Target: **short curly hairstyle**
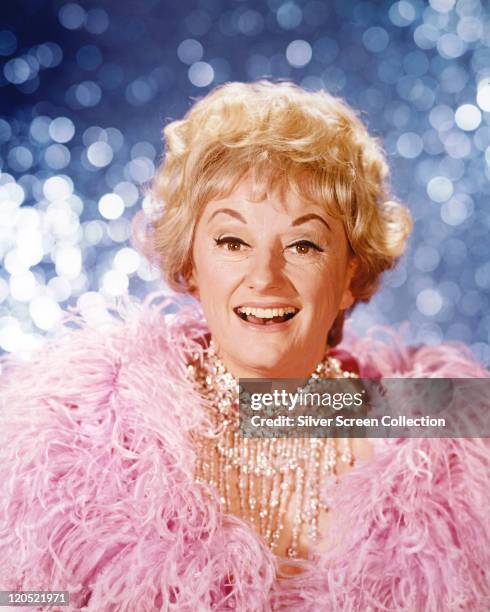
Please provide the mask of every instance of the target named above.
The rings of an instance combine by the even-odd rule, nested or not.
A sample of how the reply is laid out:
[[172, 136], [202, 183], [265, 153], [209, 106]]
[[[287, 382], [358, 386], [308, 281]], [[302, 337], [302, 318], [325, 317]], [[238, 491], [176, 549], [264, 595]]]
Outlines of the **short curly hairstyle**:
[[251, 179], [253, 201], [260, 201], [277, 188], [288, 188], [303, 199], [323, 204], [327, 213], [342, 219], [352, 252], [358, 259], [358, 265], [351, 287], [356, 301], [369, 301], [379, 284], [381, 272], [393, 267], [403, 250], [412, 226], [410, 215], [404, 206], [390, 198], [387, 182], [388, 167], [382, 148], [355, 113], [344, 101], [324, 91], [309, 92], [290, 82], [273, 82], [262, 80], [254, 83], [231, 82], [218, 87], [194, 104], [182, 120], [173, 121], [164, 128], [166, 147], [163, 163], [157, 171], [147, 199], [160, 214], [146, 215], [146, 230], [143, 234], [143, 251], [159, 264], [167, 284], [177, 291], [186, 292], [192, 268], [192, 249], [195, 227], [207, 202], [230, 194], [238, 181], [248, 175]]

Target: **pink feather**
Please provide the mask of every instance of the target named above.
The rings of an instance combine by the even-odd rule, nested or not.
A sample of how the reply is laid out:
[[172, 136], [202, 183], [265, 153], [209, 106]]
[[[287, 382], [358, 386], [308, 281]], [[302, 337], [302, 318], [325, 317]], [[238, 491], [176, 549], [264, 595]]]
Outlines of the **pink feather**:
[[[361, 611], [380, 610], [427, 611], [490, 610], [490, 568], [488, 444], [480, 439], [424, 439], [377, 441], [375, 457], [342, 477], [339, 483], [325, 483], [325, 491], [333, 501], [335, 523], [331, 532], [342, 535], [337, 546], [302, 563], [304, 574], [283, 581], [278, 575], [278, 561], [245, 522], [219, 511], [218, 502], [192, 479], [194, 451], [187, 432], [206, 426], [201, 400], [185, 378], [185, 365], [188, 354], [202, 355], [208, 331], [199, 308], [181, 304], [178, 316], [163, 314], [177, 305], [170, 299], [159, 303], [155, 294], [141, 306], [128, 301], [104, 330], [89, 326], [75, 311], [66, 315], [66, 328], [80, 327], [47, 345], [28, 365], [6, 358], [0, 384], [0, 572], [1, 590], [69, 590], [72, 604], [59, 610], [121, 611], [290, 610]], [[409, 349], [392, 334], [389, 344], [374, 336], [358, 339], [350, 336], [342, 347], [356, 356], [362, 368], [375, 368], [385, 376], [489, 377], [461, 347], [450, 346]]]

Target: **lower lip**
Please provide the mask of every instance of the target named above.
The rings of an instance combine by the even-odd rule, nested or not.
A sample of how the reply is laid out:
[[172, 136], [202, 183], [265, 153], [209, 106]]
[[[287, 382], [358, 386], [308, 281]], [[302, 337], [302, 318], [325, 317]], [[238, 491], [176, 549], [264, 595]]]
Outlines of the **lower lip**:
[[233, 311], [239, 322], [243, 327], [249, 331], [260, 333], [275, 333], [285, 331], [289, 328], [299, 313], [298, 313], [292, 318], [286, 321], [280, 323], [264, 324], [255, 324], [244, 320], [237, 314]]

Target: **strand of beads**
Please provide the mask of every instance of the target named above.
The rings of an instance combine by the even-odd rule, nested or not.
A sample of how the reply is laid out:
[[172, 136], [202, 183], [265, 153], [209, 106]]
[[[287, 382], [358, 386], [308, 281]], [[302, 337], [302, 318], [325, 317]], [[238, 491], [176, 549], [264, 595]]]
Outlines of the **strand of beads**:
[[[349, 439], [336, 440], [321, 438], [266, 438], [248, 439], [240, 436], [238, 425], [238, 383], [218, 358], [211, 343], [204, 361], [200, 364], [197, 359], [189, 365], [189, 375], [211, 410], [212, 436], [196, 436], [198, 447], [195, 476], [198, 482], [211, 486], [217, 493], [224, 512], [231, 512], [249, 522], [263, 537], [274, 553], [284, 538], [285, 523], [292, 516], [290, 540], [286, 553], [290, 557], [297, 557], [302, 533], [313, 541], [317, 539], [320, 511], [328, 511], [328, 506], [322, 499], [322, 489], [327, 477], [336, 473], [337, 460], [352, 465], [353, 457]], [[320, 379], [330, 377], [350, 377], [355, 375], [343, 372], [337, 360], [327, 357], [317, 368], [307, 384], [308, 391], [314, 391]]]

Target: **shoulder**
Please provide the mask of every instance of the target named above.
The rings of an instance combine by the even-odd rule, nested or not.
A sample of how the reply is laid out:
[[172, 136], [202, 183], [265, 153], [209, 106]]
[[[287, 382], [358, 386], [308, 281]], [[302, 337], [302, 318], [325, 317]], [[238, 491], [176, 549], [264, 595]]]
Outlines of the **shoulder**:
[[[490, 518], [487, 511], [490, 501], [489, 440], [481, 438], [400, 438], [370, 440], [375, 450], [371, 459], [341, 477], [335, 485], [326, 487], [331, 508], [338, 508], [332, 530], [342, 536], [338, 547], [322, 555], [319, 564], [321, 570], [337, 588], [331, 590], [321, 585], [312, 577], [320, 604], [344, 609], [368, 609], [387, 606], [405, 610], [426, 609], [436, 611], [454, 609], [475, 610], [486, 609], [490, 602]], [[385, 327], [375, 329], [361, 338], [349, 334], [338, 350], [342, 363], [349, 364], [362, 377], [407, 378], [490, 378], [490, 373], [473, 359], [468, 349], [461, 344], [451, 343], [438, 346], [407, 346], [396, 331]], [[475, 386], [471, 401], [481, 411], [488, 411], [490, 400], [484, 386]], [[463, 409], [469, 401], [468, 395], [462, 394], [454, 398], [455, 407]]]
[[348, 329], [343, 341], [340, 346], [334, 349], [334, 353], [338, 353], [346, 364], [356, 364], [348, 366], [348, 370], [352, 368], [363, 377], [370, 378], [383, 377], [430, 378], [438, 377], [445, 378], [490, 378], [490, 371], [475, 360], [467, 346], [459, 342], [448, 342], [437, 345], [410, 345], [404, 340], [402, 328], [398, 329], [388, 326], [374, 326], [365, 334], [358, 336]]
[[[143, 444], [147, 450], [161, 448], [173, 453], [183, 467], [189, 465], [187, 432], [205, 420], [199, 396], [186, 377], [186, 360], [188, 351], [200, 351], [199, 337], [207, 330], [193, 308], [182, 308], [174, 319], [163, 314], [165, 307], [175, 308], [175, 301], [156, 302], [151, 299], [143, 304], [128, 303], [122, 313], [102, 329], [91, 327], [76, 313], [69, 315], [77, 327], [54, 342], [49, 342], [28, 364], [9, 359], [0, 380], [0, 457], [3, 467], [20, 481], [34, 464], [39, 474], [49, 465], [52, 470], [78, 462], [85, 469], [94, 469], [80, 460], [83, 455], [95, 457], [115, 449], [124, 453], [133, 446]], [[100, 469], [107, 457], [97, 464]], [[54, 451], [47, 455], [47, 448]]]
[[[218, 530], [218, 519], [212, 503], [203, 497], [201, 489], [192, 479], [193, 447], [186, 432], [198, 425], [202, 412], [199, 398], [184, 378], [187, 351], [199, 351], [199, 339], [206, 329], [193, 309], [182, 308], [173, 320], [163, 313], [164, 305], [151, 303], [130, 305], [122, 317], [116, 317], [104, 330], [92, 328], [76, 317], [77, 329], [45, 347], [27, 366], [10, 360], [4, 376], [0, 425], [0, 553], [12, 563], [0, 578], [10, 589], [32, 588], [47, 589], [53, 579], [79, 585], [76, 600], [81, 602], [90, 596], [89, 589], [97, 589], [103, 602], [115, 581], [131, 582], [128, 567], [134, 570], [134, 585], [124, 595], [134, 608], [138, 592], [145, 596], [143, 607], [150, 609], [160, 579], [166, 573], [169, 586], [174, 576], [166, 564], [170, 557], [179, 574], [189, 562], [179, 551], [186, 540], [204, 559], [218, 542], [226, 539], [223, 531], [212, 537]], [[234, 537], [244, 530], [239, 529], [228, 538], [230, 548]], [[184, 595], [199, 597], [189, 588]], [[161, 575], [153, 583], [153, 571]], [[140, 570], [148, 578], [141, 582]]]
[[[128, 298], [100, 327], [90, 324], [77, 310], [65, 314], [63, 325], [57, 337], [49, 341], [27, 362], [8, 356], [1, 358], [0, 385], [2, 392], [2, 410], [9, 412], [9, 402], [20, 396], [26, 400], [46, 403], [51, 399], [61, 399], [69, 402], [82, 398], [85, 403], [102, 401], [112, 392], [121, 390], [129, 384], [131, 388], [144, 387], [143, 382], [158, 377], [161, 384], [170, 379], [184, 378], [188, 352], [200, 350], [199, 338], [207, 331], [199, 309], [189, 306], [180, 306], [174, 298], [163, 299], [157, 294], [148, 297], [142, 304]], [[170, 313], [180, 307], [178, 317]]]

